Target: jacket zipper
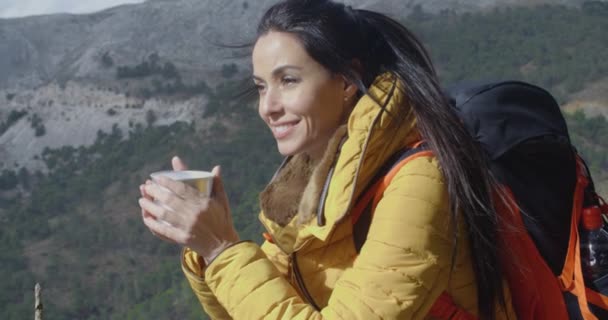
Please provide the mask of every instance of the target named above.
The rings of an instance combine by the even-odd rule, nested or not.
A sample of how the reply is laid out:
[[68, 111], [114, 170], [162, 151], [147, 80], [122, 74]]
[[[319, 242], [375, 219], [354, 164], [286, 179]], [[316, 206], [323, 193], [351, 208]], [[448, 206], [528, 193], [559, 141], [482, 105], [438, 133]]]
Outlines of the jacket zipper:
[[[290, 281], [295, 284], [300, 295], [302, 295], [305, 302], [312, 306], [315, 310], [319, 312], [321, 310], [306, 287], [297, 262], [296, 252], [295, 251], [288, 255], [287, 255], [288, 259], [287, 278], [292, 280]], [[284, 249], [275, 242], [274, 244], [284, 253], [287, 254]]]
[[316, 303], [314, 299], [310, 293], [307, 289], [301, 274], [297, 261], [296, 252], [293, 252], [290, 258], [291, 262], [291, 270], [293, 275], [295, 279], [296, 284], [305, 301], [309, 304], [317, 311], [321, 311], [320, 307]]

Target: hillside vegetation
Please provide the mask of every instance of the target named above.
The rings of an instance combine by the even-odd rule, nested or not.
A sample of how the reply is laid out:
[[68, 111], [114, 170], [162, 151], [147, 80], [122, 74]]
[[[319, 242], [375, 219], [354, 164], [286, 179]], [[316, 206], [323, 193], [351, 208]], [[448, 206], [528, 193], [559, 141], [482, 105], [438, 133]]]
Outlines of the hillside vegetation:
[[[67, 147], [45, 151], [42, 158], [50, 169], [48, 174], [23, 170], [2, 172], [0, 176], [0, 284], [0, 319], [25, 319], [33, 313], [33, 285], [38, 281], [43, 284], [46, 319], [142, 319], [200, 319], [205, 317], [184, 279], [179, 266], [179, 248], [155, 239], [143, 226], [137, 209], [138, 187], [153, 170], [168, 169], [171, 155], [179, 154], [192, 168], [209, 169], [216, 164], [221, 164], [237, 227], [242, 237], [261, 242], [261, 227], [257, 219], [258, 193], [268, 181], [280, 160], [273, 140], [250, 103], [231, 99], [231, 94], [236, 93], [235, 82], [226, 82], [205, 90], [209, 98], [204, 120], [215, 123], [203, 129], [196, 125], [201, 119], [189, 123], [179, 122], [168, 126], [136, 125], [126, 133], [115, 127], [110, 133], [98, 133], [96, 144], [89, 147]], [[430, 15], [419, 11], [403, 21], [423, 38], [436, 60], [444, 83], [467, 79], [508, 78], [528, 80], [551, 89], [561, 99], [608, 75], [608, 43], [604, 29], [608, 30], [608, 10], [606, 4], [590, 1], [582, 9], [554, 6], [508, 9], [460, 16], [448, 13]], [[603, 184], [608, 175], [608, 126], [604, 118], [589, 118], [580, 113], [566, 115], [574, 143], [589, 161], [596, 180]], [[134, 66], [120, 66], [120, 77], [133, 76]], [[18, 114], [0, 122], [0, 128], [9, 125]], [[152, 86], [147, 95], [167, 94], [154, 91]], [[170, 65], [165, 71], [173, 78]], [[232, 78], [249, 76], [230, 74]]]
[[545, 5], [537, 7], [502, 8], [486, 14], [466, 13], [460, 16], [446, 11], [437, 17], [418, 10], [402, 21], [414, 30], [426, 43], [437, 64], [444, 83], [451, 83], [464, 80], [519, 79], [531, 82], [549, 89], [563, 102], [567, 95], [579, 91], [590, 83], [608, 76], [608, 33], [608, 3], [596, 1], [584, 2], [581, 9]]

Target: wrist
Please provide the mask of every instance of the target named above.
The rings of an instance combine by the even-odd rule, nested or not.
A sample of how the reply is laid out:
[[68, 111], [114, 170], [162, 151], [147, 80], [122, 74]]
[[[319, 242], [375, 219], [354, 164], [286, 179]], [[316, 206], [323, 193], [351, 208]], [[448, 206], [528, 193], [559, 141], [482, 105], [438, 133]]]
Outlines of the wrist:
[[219, 255], [228, 249], [243, 242], [250, 242], [247, 240], [240, 240], [236, 239], [238, 240], [232, 242], [230, 241], [224, 241], [221, 245], [216, 247], [214, 250], [210, 251], [207, 255], [203, 256], [204, 261], [206, 266], [208, 267]]
[[226, 249], [230, 247], [235, 243], [239, 241], [231, 241], [225, 240], [221, 242], [221, 243], [204, 255], [202, 255], [204, 261], [207, 266], [222, 252]]

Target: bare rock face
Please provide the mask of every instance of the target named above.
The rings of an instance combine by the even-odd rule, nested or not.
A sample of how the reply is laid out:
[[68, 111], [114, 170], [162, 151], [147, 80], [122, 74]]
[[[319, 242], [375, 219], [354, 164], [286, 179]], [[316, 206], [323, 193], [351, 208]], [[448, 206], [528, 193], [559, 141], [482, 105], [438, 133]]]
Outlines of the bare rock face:
[[[218, 47], [216, 43], [239, 44], [252, 42], [257, 21], [263, 13], [276, 0], [236, 1], [210, 0], [152, 0], [141, 4], [125, 5], [92, 14], [82, 15], [61, 14], [13, 19], [0, 19], [0, 81], [0, 88], [27, 88], [53, 81], [64, 81], [78, 79], [112, 79], [112, 69], [103, 66], [102, 57], [107, 54], [117, 66], [137, 63], [153, 52], [174, 62], [180, 70], [193, 74], [203, 74], [216, 72], [222, 64], [234, 61], [234, 56], [239, 54], [238, 50]], [[583, 0], [378, 0], [349, 0], [344, 2], [356, 8], [366, 8], [401, 16], [405, 16], [418, 5], [425, 11], [435, 13], [444, 10], [459, 12], [488, 9], [496, 6], [553, 3], [575, 5]], [[240, 55], [245, 57], [248, 51], [243, 50]]]
[[223, 49], [213, 44], [223, 41], [245, 42], [247, 35], [252, 35], [257, 20], [265, 3], [269, 4], [273, 1], [256, 1], [255, 7], [236, 1], [209, 0], [205, 1], [183, 0], [179, 1], [153, 1], [142, 4], [121, 6], [97, 13], [84, 15], [69, 15], [65, 14], [14, 19], [0, 19], [0, 54], [4, 57], [0, 62], [0, 88], [27, 88], [55, 81], [94, 79], [111, 79], [114, 74], [111, 68], [103, 67], [102, 58], [106, 53], [116, 65], [129, 65], [136, 64], [153, 52], [175, 63], [180, 70], [193, 74], [217, 71], [219, 66], [230, 60], [235, 51], [231, 49]]
[[[0, 124], [6, 121], [11, 112], [28, 111], [26, 115], [0, 133], [0, 169], [24, 167], [44, 170], [44, 164], [36, 158], [46, 147], [57, 148], [66, 145], [78, 146], [93, 144], [99, 130], [109, 132], [114, 125], [126, 132], [133, 124], [146, 122], [146, 113], [156, 113], [158, 124], [199, 119], [208, 99], [202, 94], [183, 97], [148, 98], [134, 98], [125, 87], [144, 81], [140, 79], [117, 80], [117, 66], [135, 66], [154, 54], [163, 62], [170, 62], [175, 65], [185, 84], [203, 80], [212, 88], [224, 81], [221, 70], [224, 65], [235, 63], [241, 68], [249, 68], [248, 49], [230, 49], [217, 44], [238, 45], [252, 42], [257, 22], [263, 13], [275, 0], [150, 0], [142, 4], [123, 5], [96, 13], [83, 15], [60, 14], [0, 20]], [[349, 0], [344, 2], [356, 8], [367, 8], [403, 17], [416, 8], [435, 13], [444, 10], [459, 12], [487, 9], [503, 5], [533, 5], [542, 3], [579, 4], [582, 0]], [[44, 135], [36, 134], [35, 124], [44, 126]]]
[[[169, 124], [179, 121], [190, 122], [194, 119], [201, 119], [206, 101], [205, 96], [200, 95], [178, 100], [157, 98], [147, 99], [128, 97], [124, 94], [98, 88], [91, 85], [75, 82], [68, 82], [64, 87], [53, 83], [33, 89], [24, 90], [12, 95], [10, 102], [6, 98], [7, 93], [0, 91], [0, 105], [7, 106], [8, 110], [27, 113], [0, 135], [0, 168], [16, 169], [24, 166], [30, 169], [45, 171], [45, 167], [39, 156], [45, 148], [57, 149], [67, 145], [75, 147], [91, 145], [96, 141], [98, 131], [111, 132], [115, 126], [126, 134], [136, 126], [159, 125]], [[8, 115], [6, 110], [2, 110], [2, 119], [6, 119]]]

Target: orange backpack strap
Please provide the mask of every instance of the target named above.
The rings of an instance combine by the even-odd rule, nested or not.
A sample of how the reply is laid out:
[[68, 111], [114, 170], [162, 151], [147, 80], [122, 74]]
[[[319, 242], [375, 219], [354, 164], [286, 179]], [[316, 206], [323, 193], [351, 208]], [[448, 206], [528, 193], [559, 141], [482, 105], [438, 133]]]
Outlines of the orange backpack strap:
[[588, 288], [585, 289], [586, 293], [586, 297], [588, 302], [597, 306], [602, 306], [607, 307], [608, 305], [608, 297], [605, 296]]
[[507, 280], [511, 294], [512, 304], [519, 320], [537, 320], [568, 319], [568, 311], [563, 298], [563, 294], [557, 282], [554, 274], [544, 260], [526, 228], [513, 193], [508, 186], [503, 186], [501, 192], [494, 193], [495, 209], [501, 218], [499, 227], [501, 228], [499, 246], [499, 255], [504, 274]]
[[587, 302], [591, 299], [593, 300], [595, 296], [587, 296], [588, 289], [586, 289], [583, 277], [580, 256], [580, 242], [578, 228], [580, 218], [584, 204], [584, 192], [589, 183], [587, 175], [586, 167], [582, 159], [577, 154], [577, 181], [575, 189], [572, 216], [569, 245], [563, 269], [562, 274], [557, 277], [562, 290], [566, 292], [570, 292], [577, 297], [578, 303], [583, 319], [588, 320], [596, 320], [597, 318], [590, 310]]
[[[356, 225], [362, 214], [369, 212], [372, 216], [375, 208], [379, 201], [382, 197], [384, 192], [392, 180], [403, 166], [416, 158], [423, 157], [433, 156], [433, 152], [427, 149], [420, 143], [416, 143], [413, 148], [408, 148], [386, 173], [381, 171], [381, 175], [372, 180], [372, 184], [358, 201], [351, 211], [351, 220], [353, 225]], [[360, 247], [356, 249], [359, 251]]]
[[580, 219], [581, 211], [583, 206], [584, 194], [584, 190], [588, 184], [588, 180], [583, 172], [582, 164], [580, 163], [580, 159], [577, 159], [577, 180], [574, 195], [574, 199], [572, 209], [570, 235], [570, 241], [562, 274], [558, 277], [560, 285], [563, 291], [568, 291], [573, 287], [574, 283], [576, 259], [579, 257], [578, 251], [579, 247], [578, 242], [578, 223]]

